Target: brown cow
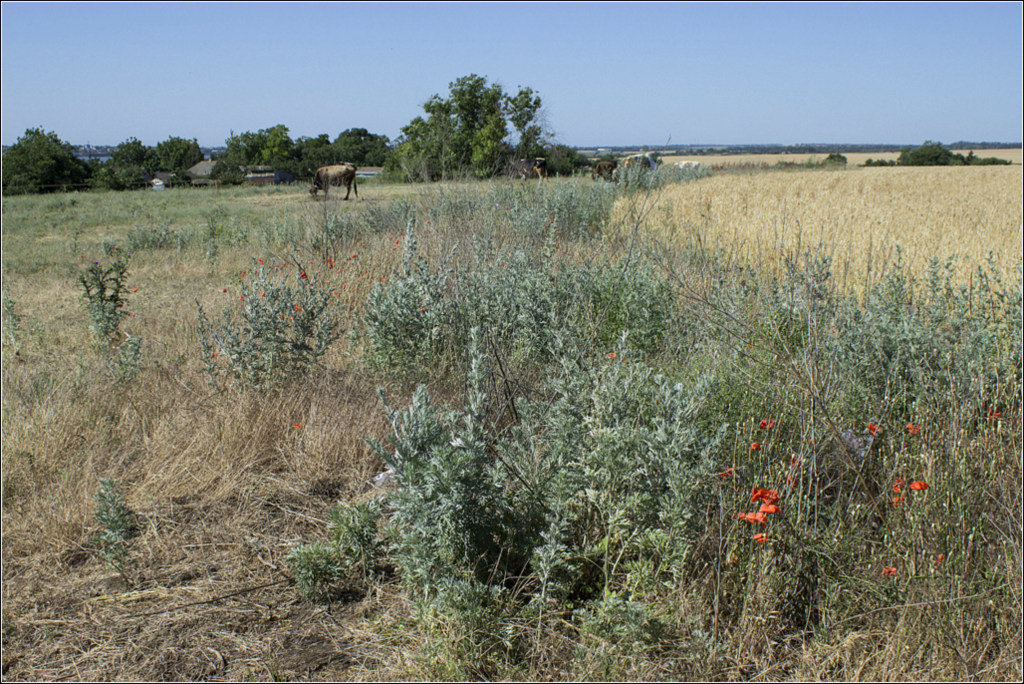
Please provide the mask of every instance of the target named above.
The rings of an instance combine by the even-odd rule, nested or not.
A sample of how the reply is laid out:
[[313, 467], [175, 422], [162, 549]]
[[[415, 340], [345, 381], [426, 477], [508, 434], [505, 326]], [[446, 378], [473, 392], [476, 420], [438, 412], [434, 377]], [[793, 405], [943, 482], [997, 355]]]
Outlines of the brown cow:
[[309, 191], [315, 199], [318, 190], [323, 190], [326, 200], [330, 185], [339, 187], [345, 186], [347, 190], [344, 200], [348, 200], [353, 188], [358, 199], [358, 191], [356, 179], [356, 165], [349, 163], [342, 164], [320, 167], [315, 174]]
[[618, 163], [613, 160], [609, 161], [598, 161], [594, 166], [592, 173], [592, 179], [595, 180], [599, 177], [610, 182], [615, 180]]

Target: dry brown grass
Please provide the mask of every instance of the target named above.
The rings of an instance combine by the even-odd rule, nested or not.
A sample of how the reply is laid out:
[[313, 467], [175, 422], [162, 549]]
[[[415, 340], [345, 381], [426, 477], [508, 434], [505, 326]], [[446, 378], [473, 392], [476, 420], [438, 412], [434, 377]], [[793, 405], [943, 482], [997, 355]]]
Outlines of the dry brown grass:
[[[997, 264], [1009, 274], [1021, 264], [1022, 212], [1021, 167], [924, 167], [802, 171], [714, 176], [687, 184], [670, 186], [657, 197], [646, 223], [648, 233], [667, 242], [720, 250], [737, 259], [749, 261], [765, 272], [777, 271], [784, 256], [815, 249], [820, 244], [833, 261], [833, 270], [845, 288], [862, 289], [895, 257], [898, 246], [905, 262], [921, 273], [930, 258], [958, 257], [963, 267], [981, 262], [992, 251]], [[618, 202], [613, 215], [621, 217], [632, 211], [628, 198]]]

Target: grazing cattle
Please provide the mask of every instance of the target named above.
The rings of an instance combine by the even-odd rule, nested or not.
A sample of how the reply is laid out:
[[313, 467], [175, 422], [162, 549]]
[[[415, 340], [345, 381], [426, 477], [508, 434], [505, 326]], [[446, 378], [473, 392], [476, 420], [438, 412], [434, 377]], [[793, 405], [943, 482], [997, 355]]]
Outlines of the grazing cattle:
[[513, 161], [509, 166], [508, 174], [512, 177], [518, 177], [522, 180], [535, 176], [539, 179], [543, 179], [547, 177], [547, 171], [546, 160], [543, 158], [533, 158]]
[[648, 171], [657, 171], [658, 163], [653, 154], [649, 152], [629, 156], [624, 161], [624, 166], [626, 173], [625, 187], [628, 189], [631, 177], [636, 178]]
[[625, 159], [624, 166], [628, 169], [637, 166], [651, 170], [656, 170], [658, 165], [653, 153], [646, 153], [631, 155]]
[[613, 161], [600, 161], [595, 164], [592, 173], [592, 179], [595, 180], [599, 177], [607, 181], [611, 182], [616, 179], [616, 173], [618, 165], [617, 161], [611, 160]]
[[681, 169], [694, 169], [696, 170], [701, 168], [701, 162], [689, 160], [685, 161], [677, 162], [676, 161], [675, 166]]
[[333, 185], [338, 187], [345, 186], [347, 190], [344, 200], [348, 200], [350, 193], [354, 189], [357, 198], [358, 192], [356, 177], [357, 167], [349, 162], [343, 164], [320, 167], [315, 174], [309, 191], [315, 199], [318, 190], [323, 190], [326, 199], [328, 195], [329, 187]]

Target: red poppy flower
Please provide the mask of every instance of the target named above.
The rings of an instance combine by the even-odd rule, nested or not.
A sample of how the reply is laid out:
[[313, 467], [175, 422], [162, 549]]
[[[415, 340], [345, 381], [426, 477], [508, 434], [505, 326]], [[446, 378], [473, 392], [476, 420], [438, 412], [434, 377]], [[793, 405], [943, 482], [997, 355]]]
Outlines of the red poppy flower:
[[718, 473], [718, 477], [725, 479], [726, 478], [731, 478], [734, 474], [734, 467], [729, 467], [724, 470]]
[[888, 577], [894, 577], [897, 573], [897, 568], [889, 566], [885, 566], [882, 571], [883, 576]]
[[904, 497], [900, 496], [895, 496], [892, 500], [892, 505], [895, 507], [899, 506], [902, 502]]
[[995, 411], [991, 408], [988, 413], [988, 416], [989, 420], [995, 420], [1002, 415], [1000, 411]]
[[222, 288], [221, 292], [224, 293], [228, 292], [227, 291], [226, 288]]
[[753, 488], [751, 500], [754, 502], [760, 501], [765, 504], [771, 505], [776, 504], [780, 501], [780, 496], [777, 490], [771, 489], [765, 489]]
[[138, 288], [133, 288], [132, 290], [133, 294], [134, 292], [138, 292]]
[[879, 430], [879, 425], [872, 423], [868, 423], [867, 430], [872, 436], [876, 435]]
[[302, 427], [302, 423], [294, 423], [292, 427], [294, 428], [292, 429], [299, 429]]
[[760, 543], [765, 543], [767, 540], [765, 533], [756, 533], [753, 538], [755, 542]]
[[910, 484], [909, 487], [912, 490], [917, 491], [921, 491], [925, 490], [929, 488], [929, 486], [926, 482], [922, 481], [915, 481]]
[[776, 425], [776, 421], [771, 419], [762, 419], [759, 424], [759, 429], [765, 430], [770, 429]]
[[944, 560], [945, 556], [941, 553], [936, 556], [934, 564], [935, 567], [938, 568]]
[[764, 525], [767, 519], [766, 515], [763, 513], [757, 512], [759, 513], [737, 513], [733, 515], [733, 518], [739, 520], [743, 520], [755, 525]]
[[760, 451], [762, 447], [761, 443], [757, 442], [753, 442], [750, 447], [752, 451]]
[[777, 505], [773, 504], [762, 504], [759, 509], [759, 513], [768, 514], [774, 514], [779, 513], [781, 509]]
[[262, 259], [260, 257], [258, 260], [258, 263], [262, 264], [264, 263]]
[[307, 279], [307, 275], [304, 271], [300, 273], [299, 278], [302, 279]]
[[611, 359], [615, 359], [617, 357], [617, 353], [615, 352], [611, 352], [607, 354], [607, 358]]
[[921, 425], [913, 425], [912, 423], [908, 423], [906, 427], [907, 433], [912, 435], [919, 433], [921, 429]]

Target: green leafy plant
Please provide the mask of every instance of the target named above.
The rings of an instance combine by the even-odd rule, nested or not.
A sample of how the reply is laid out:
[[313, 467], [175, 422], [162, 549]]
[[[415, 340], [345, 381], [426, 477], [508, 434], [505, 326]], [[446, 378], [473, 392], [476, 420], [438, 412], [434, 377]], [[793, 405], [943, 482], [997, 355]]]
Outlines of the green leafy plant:
[[118, 330], [121, 322], [128, 315], [124, 309], [127, 297], [127, 287], [128, 267], [127, 258], [119, 258], [105, 269], [97, 260], [79, 278], [84, 290], [83, 296], [90, 321], [90, 327], [97, 341], [102, 344], [110, 344]]
[[290, 277], [275, 269], [268, 269], [254, 260], [253, 268], [242, 277], [238, 308], [225, 309], [219, 322], [211, 323], [197, 299], [200, 342], [203, 362], [212, 380], [224, 373], [253, 386], [262, 386], [296, 373], [303, 373], [315, 366], [341, 334], [339, 313], [331, 292], [321, 282], [320, 275], [300, 271]]
[[330, 599], [337, 588], [337, 583], [344, 573], [344, 566], [334, 546], [321, 543], [315, 543], [296, 547], [285, 558], [295, 579], [297, 588], [309, 601], [320, 602]]
[[131, 584], [128, 572], [130, 565], [130, 540], [138, 533], [138, 527], [135, 521], [135, 515], [127, 505], [114, 479], [100, 479], [100, 488], [96, 495], [97, 503], [94, 516], [95, 520], [102, 528], [96, 540], [100, 548], [100, 552], [110, 568], [117, 571], [127, 583]]
[[346, 567], [356, 570], [363, 581], [368, 580], [373, 574], [380, 549], [377, 531], [377, 526], [382, 514], [380, 498], [353, 504], [342, 503], [331, 510], [330, 517], [332, 524], [331, 536]]

